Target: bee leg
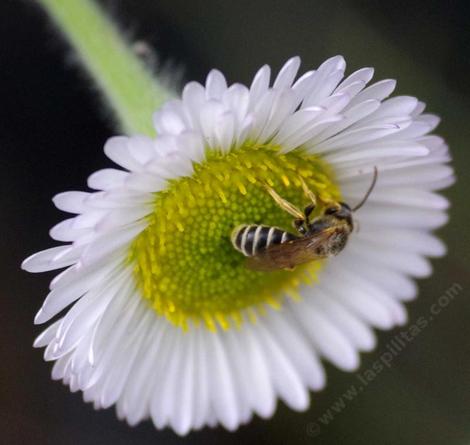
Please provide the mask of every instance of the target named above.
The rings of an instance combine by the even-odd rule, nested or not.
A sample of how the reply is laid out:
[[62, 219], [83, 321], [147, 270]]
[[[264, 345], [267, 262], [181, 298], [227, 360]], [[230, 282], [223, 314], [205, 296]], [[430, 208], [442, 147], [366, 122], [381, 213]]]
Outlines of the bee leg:
[[312, 210], [315, 208], [317, 201], [315, 194], [310, 190], [302, 177], [299, 177], [302, 187], [303, 190], [306, 197], [311, 200], [313, 206]]
[[296, 219], [293, 221], [293, 225], [296, 230], [302, 235], [306, 233], [306, 228], [304, 227], [305, 221], [304, 219]]
[[314, 210], [316, 206], [314, 203], [312, 203], [305, 207], [304, 212], [306, 221], [308, 222], [310, 216]]
[[265, 187], [268, 192], [275, 202], [285, 211], [289, 213], [297, 219], [304, 219], [304, 215], [299, 209], [289, 202], [281, 197], [276, 191], [269, 186], [265, 185]]

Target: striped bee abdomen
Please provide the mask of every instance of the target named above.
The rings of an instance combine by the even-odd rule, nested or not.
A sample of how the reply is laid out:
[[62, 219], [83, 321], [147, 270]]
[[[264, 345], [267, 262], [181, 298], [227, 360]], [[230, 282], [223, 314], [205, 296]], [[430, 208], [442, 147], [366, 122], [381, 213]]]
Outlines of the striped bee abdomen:
[[236, 249], [246, 256], [254, 256], [261, 250], [266, 248], [274, 244], [281, 244], [298, 238], [296, 235], [275, 227], [260, 225], [243, 225], [236, 227], [232, 233], [231, 240], [234, 247]]

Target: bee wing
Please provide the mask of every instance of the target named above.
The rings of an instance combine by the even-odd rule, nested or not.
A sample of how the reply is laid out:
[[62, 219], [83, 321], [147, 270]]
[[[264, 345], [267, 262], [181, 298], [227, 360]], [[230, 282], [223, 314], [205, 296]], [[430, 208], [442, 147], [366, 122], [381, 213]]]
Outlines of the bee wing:
[[253, 270], [262, 271], [269, 271], [281, 269], [291, 269], [297, 265], [319, 259], [323, 258], [327, 255], [322, 255], [316, 252], [318, 247], [322, 245], [331, 235], [330, 231], [325, 230], [314, 235], [289, 241], [285, 243], [281, 244], [272, 245], [265, 249], [261, 250], [254, 256], [246, 259], [247, 267]]

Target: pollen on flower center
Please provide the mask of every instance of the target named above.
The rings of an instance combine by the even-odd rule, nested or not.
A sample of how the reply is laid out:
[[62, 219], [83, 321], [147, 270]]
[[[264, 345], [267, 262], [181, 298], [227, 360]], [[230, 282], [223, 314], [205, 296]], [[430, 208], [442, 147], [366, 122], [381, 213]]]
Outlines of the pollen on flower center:
[[289, 271], [261, 272], [246, 269], [244, 256], [233, 248], [230, 238], [233, 228], [241, 224], [266, 224], [292, 231], [292, 216], [280, 209], [262, 186], [267, 183], [286, 199], [302, 209], [307, 203], [299, 178], [301, 176], [312, 191], [324, 200], [339, 199], [339, 190], [332, 180], [331, 172], [325, 162], [314, 156], [299, 151], [280, 154], [276, 147], [246, 147], [224, 154], [211, 152], [204, 163], [195, 166], [195, 174], [171, 182], [165, 191], [156, 193], [153, 213], [148, 216], [148, 226], [132, 243], [129, 259], [133, 262], [136, 281], [143, 295], [158, 313], [177, 325], [186, 327], [189, 321], [202, 321], [213, 330], [218, 324], [225, 328], [230, 327], [230, 321], [240, 323], [243, 309], [251, 318], [267, 304], [278, 307], [287, 294], [293, 296], [301, 281], [315, 276], [320, 263], [314, 263]]

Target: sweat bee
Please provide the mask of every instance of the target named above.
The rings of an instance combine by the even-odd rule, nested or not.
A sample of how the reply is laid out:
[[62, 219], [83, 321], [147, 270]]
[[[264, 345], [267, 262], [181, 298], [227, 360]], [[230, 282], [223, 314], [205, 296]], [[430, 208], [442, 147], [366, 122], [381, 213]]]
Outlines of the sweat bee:
[[312, 261], [325, 258], [339, 254], [345, 246], [349, 236], [354, 228], [353, 213], [364, 205], [376, 184], [378, 173], [375, 167], [372, 182], [362, 200], [353, 208], [342, 202], [332, 202], [324, 203], [324, 208], [321, 215], [310, 221], [310, 217], [317, 204], [316, 196], [300, 177], [304, 193], [311, 202], [305, 208], [303, 212], [282, 197], [273, 189], [266, 185], [266, 190], [279, 206], [294, 217], [293, 225], [298, 234], [294, 234], [279, 228], [265, 225], [240, 225], [233, 230], [231, 240], [233, 247], [247, 257], [247, 267], [260, 271], [270, 271], [282, 269], [292, 270], [295, 266]]

